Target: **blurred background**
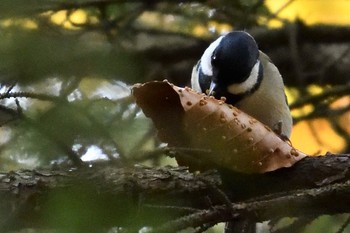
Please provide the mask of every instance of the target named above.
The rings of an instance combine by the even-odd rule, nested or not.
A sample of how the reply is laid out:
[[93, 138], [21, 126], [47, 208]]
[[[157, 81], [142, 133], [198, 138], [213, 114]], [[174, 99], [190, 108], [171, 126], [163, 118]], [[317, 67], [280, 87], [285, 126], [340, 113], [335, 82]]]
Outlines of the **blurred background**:
[[[123, 166], [141, 163], [152, 166], [177, 163], [163, 154], [163, 144], [158, 141], [151, 121], [144, 116], [130, 95], [130, 87], [136, 83], [166, 79], [180, 86], [189, 85], [191, 69], [206, 48], [215, 38], [232, 30], [245, 30], [254, 36], [261, 50], [268, 54], [280, 71], [286, 84], [287, 94], [295, 122], [291, 140], [296, 148], [313, 155], [325, 154], [328, 150], [333, 153], [350, 153], [350, 147], [350, 0], [238, 0], [176, 1], [156, 0], [132, 1], [110, 0], [1, 0], [0, 8], [0, 171], [6, 171], [64, 164], [73, 165], [86, 162], [112, 161]], [[342, 217], [335, 219], [324, 218], [320, 221], [324, 231], [316, 232], [333, 232], [339, 228]]]

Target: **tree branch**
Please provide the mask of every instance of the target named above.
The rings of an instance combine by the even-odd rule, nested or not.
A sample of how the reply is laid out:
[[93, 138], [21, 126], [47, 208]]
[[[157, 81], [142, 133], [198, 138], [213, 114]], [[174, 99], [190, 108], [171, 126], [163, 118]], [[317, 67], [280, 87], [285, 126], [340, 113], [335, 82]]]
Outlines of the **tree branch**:
[[[200, 211], [196, 213], [169, 222], [158, 228], [154, 232], [175, 232], [186, 228], [199, 226], [211, 221], [224, 222], [241, 218], [248, 218], [259, 222], [271, 219], [271, 217], [275, 218], [290, 217], [298, 217], [312, 215], [332, 214], [348, 212], [350, 208], [344, 207], [349, 205], [350, 201], [347, 197], [350, 193], [350, 181], [345, 182], [345, 183], [330, 185], [320, 188], [303, 190], [287, 193], [278, 194], [277, 196], [270, 199], [269, 196], [261, 197], [262, 200], [256, 201], [250, 201], [239, 203], [234, 203], [230, 209], [223, 205], [215, 206], [210, 209]], [[341, 198], [337, 200], [342, 200], [342, 204], [336, 205], [330, 201], [334, 198]]]
[[[96, 164], [91, 168], [83, 168], [73, 171], [27, 170], [7, 173], [0, 173], [0, 228], [6, 230], [27, 227], [71, 227], [64, 224], [64, 219], [53, 221], [46, 221], [42, 216], [47, 210], [52, 196], [63, 195], [68, 199], [60, 199], [60, 205], [65, 209], [76, 208], [76, 211], [84, 212], [88, 205], [94, 203], [95, 210], [82, 216], [75, 216], [77, 221], [84, 222], [85, 229], [95, 229], [99, 227], [126, 226], [124, 227], [159, 226], [156, 232], [168, 232], [169, 227], [200, 227], [205, 223], [226, 221], [238, 218], [248, 218], [259, 221], [287, 216], [303, 216], [309, 214], [317, 215], [350, 212], [350, 155], [328, 155], [320, 157], [309, 157], [302, 160], [292, 167], [287, 169], [282, 169], [261, 175], [251, 175], [220, 171], [221, 176], [216, 172], [208, 172], [195, 175], [189, 172], [183, 167], [148, 168], [144, 167], [118, 168], [107, 164]], [[90, 220], [95, 216], [99, 216], [104, 219], [103, 223]], [[342, 204], [335, 205], [333, 200], [342, 200]], [[227, 203], [229, 199], [233, 202], [231, 206]]]

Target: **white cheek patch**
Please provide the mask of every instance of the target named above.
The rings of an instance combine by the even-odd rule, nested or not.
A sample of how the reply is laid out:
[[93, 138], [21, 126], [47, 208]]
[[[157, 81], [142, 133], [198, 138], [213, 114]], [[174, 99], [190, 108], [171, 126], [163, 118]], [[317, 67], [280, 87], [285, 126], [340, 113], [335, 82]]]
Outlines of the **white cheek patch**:
[[220, 43], [222, 39], [225, 36], [221, 36], [209, 45], [210, 46], [206, 49], [201, 58], [201, 68], [204, 75], [208, 76], [212, 76], [213, 74], [211, 61], [212, 55], [214, 51]]
[[249, 76], [244, 82], [230, 85], [227, 87], [227, 91], [230, 93], [235, 94], [242, 94], [247, 92], [251, 90], [256, 84], [258, 80], [259, 71], [260, 61], [258, 60], [254, 66]]
[[191, 78], [191, 85], [192, 89], [196, 90], [194, 91], [200, 92], [202, 91], [200, 87], [199, 80], [199, 71], [198, 67], [200, 64], [200, 62], [198, 62], [193, 68]]

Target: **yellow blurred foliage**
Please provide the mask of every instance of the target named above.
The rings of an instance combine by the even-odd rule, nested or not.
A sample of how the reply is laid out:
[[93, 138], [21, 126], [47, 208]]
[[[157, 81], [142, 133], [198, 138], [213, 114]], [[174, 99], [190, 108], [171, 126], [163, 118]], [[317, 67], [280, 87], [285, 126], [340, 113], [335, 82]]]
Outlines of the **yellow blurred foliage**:
[[337, 109], [345, 107], [350, 105], [350, 98], [349, 96], [345, 96], [343, 97], [338, 99], [331, 104], [331, 108], [333, 109]]
[[81, 10], [77, 10], [75, 11], [71, 14], [69, 16], [70, 21], [76, 24], [81, 24], [86, 23], [87, 19], [87, 15], [85, 11]]
[[153, 26], [156, 24], [159, 24], [161, 20], [161, 15], [157, 13], [149, 11], [145, 11], [139, 16], [138, 21], [146, 25]]
[[215, 21], [212, 21], [212, 20], [208, 22], [208, 27], [210, 31], [215, 32], [218, 34], [225, 34], [233, 30], [232, 26], [228, 24], [224, 23], [219, 23]]
[[0, 22], [0, 26], [5, 28], [7, 27], [14, 26], [14, 25], [22, 27], [28, 29], [37, 29], [38, 27], [37, 23], [34, 21], [33, 20], [24, 18], [25, 19], [9, 19], [1, 20]]
[[[338, 109], [338, 110], [342, 108], [347, 108], [345, 107], [350, 106], [350, 98], [348, 95], [337, 100], [331, 104], [331, 108], [334, 109]], [[347, 112], [339, 117], [339, 123], [345, 130], [349, 135], [350, 133], [350, 112]]]
[[92, 77], [87, 77], [83, 79], [82, 79], [79, 84], [79, 88], [83, 95], [86, 96], [90, 96], [88, 95], [97, 89], [97, 88], [106, 84], [108, 82], [104, 80], [102, 82], [101, 79]]
[[139, 24], [144, 26], [145, 27], [159, 29], [171, 32], [179, 32], [186, 33], [188, 30], [188, 25], [184, 24], [182, 17], [179, 16], [175, 14], [163, 14], [159, 12], [147, 11], [145, 11], [140, 15], [136, 21]]
[[[348, 0], [297, 0], [290, 2], [290, 0], [266, 0], [266, 5], [272, 13], [278, 12], [284, 5], [288, 4], [285, 8], [278, 13], [278, 18], [285, 19], [291, 21], [296, 20], [294, 19], [299, 18], [307, 24], [327, 24], [348, 25], [350, 22], [350, 1]], [[277, 20], [272, 20], [267, 24], [271, 27], [278, 27], [282, 26], [282, 22]]]
[[[322, 118], [324, 119], [318, 119], [300, 122], [294, 126], [292, 133], [291, 140], [294, 146], [306, 153], [311, 154], [317, 154], [324, 153], [328, 151], [335, 153], [340, 152], [344, 149], [345, 145], [344, 141], [333, 129], [328, 119]], [[308, 114], [314, 111], [314, 105], [308, 104], [300, 108], [294, 109], [292, 111], [293, 117], [300, 117]], [[345, 129], [350, 134], [350, 113], [348, 112], [337, 118], [341, 127]], [[339, 109], [350, 105], [350, 97], [344, 97], [334, 101], [331, 105], [331, 109]], [[296, 88], [286, 88], [286, 94], [290, 103], [294, 102], [302, 97]], [[307, 92], [311, 95], [318, 95], [323, 93], [327, 89], [314, 84], [307, 87]]]
[[307, 90], [310, 94], [314, 95], [321, 94], [324, 90], [325, 89], [320, 86], [315, 84], [311, 84], [313, 85], [309, 85], [307, 88]]
[[[329, 119], [322, 118], [308, 121], [304, 121], [300, 122], [294, 126], [292, 135], [291, 140], [294, 146], [299, 149], [306, 153], [311, 154], [323, 154], [328, 151], [335, 153], [342, 151], [346, 145], [344, 139], [342, 138], [333, 130]], [[344, 129], [350, 135], [350, 113], [349, 111], [334, 119], [337, 120], [340, 127]], [[350, 97], [346, 96], [337, 100], [330, 105], [333, 110], [344, 108], [350, 105]], [[296, 110], [292, 112], [294, 117], [299, 115], [297, 114], [306, 114], [307, 112], [303, 111], [303, 107], [301, 110]]]
[[295, 88], [285, 87], [285, 93], [289, 104], [294, 102], [296, 99], [296, 98], [299, 94], [299, 92], [297, 88]]
[[58, 25], [62, 25], [64, 28], [69, 29], [79, 29], [73, 24], [82, 24], [87, 22], [87, 13], [83, 10], [77, 10], [69, 14], [67, 10], [63, 10], [56, 12], [50, 16], [52, 17], [50, 18], [52, 22]]
[[337, 152], [341, 152], [345, 145], [345, 143], [343, 139], [335, 133], [327, 119], [317, 119], [309, 121], [302, 121], [295, 125], [292, 132], [291, 139], [293, 146], [307, 154], [314, 155], [324, 154], [328, 151], [335, 153]]
[[313, 113], [314, 107], [314, 106], [310, 104], [307, 104], [300, 108], [294, 109], [291, 111], [293, 117], [299, 117], [304, 116], [311, 113], [312, 111]]
[[196, 25], [192, 30], [193, 35], [197, 37], [206, 37], [210, 36], [210, 35], [209, 31], [207, 27], [203, 25]]
[[227, 33], [233, 30], [232, 26], [228, 24], [223, 23], [219, 23], [215, 21], [209, 21], [207, 25], [199, 24], [194, 26], [192, 30], [192, 34], [197, 37], [203, 37], [201, 38], [207, 37], [211, 37], [214, 35], [222, 35]]
[[60, 10], [62, 11], [59, 11], [51, 15], [51, 21], [56, 24], [60, 25], [64, 23], [65, 20], [66, 22], [66, 11], [64, 10]]
[[[286, 87], [285, 90], [285, 91], [289, 105], [290, 104], [294, 103], [296, 100], [300, 98], [300, 94], [297, 88], [290, 88]], [[292, 110], [292, 113], [293, 117], [298, 117], [311, 113], [314, 109], [314, 107], [312, 105], [308, 104], [309, 105], [304, 105], [303, 107], [295, 109]], [[322, 92], [322, 88], [318, 89], [314, 89], [313, 87], [308, 87], [309, 92], [313, 94], [318, 94], [318, 93]], [[313, 84], [312, 86], [314, 86]], [[318, 92], [319, 90], [320, 92]]]

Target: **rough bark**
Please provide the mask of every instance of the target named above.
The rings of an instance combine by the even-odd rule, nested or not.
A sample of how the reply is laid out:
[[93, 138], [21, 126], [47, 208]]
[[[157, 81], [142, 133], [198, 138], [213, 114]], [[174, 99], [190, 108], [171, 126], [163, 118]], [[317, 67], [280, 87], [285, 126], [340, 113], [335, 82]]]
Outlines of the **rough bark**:
[[[63, 206], [73, 203], [77, 213], [86, 211], [84, 208], [87, 203], [92, 202], [99, 208], [82, 216], [77, 216], [77, 220], [83, 222], [87, 231], [116, 226], [130, 226], [131, 222], [133, 227], [145, 225], [158, 227], [155, 232], [172, 232], [189, 227], [196, 227], [204, 225], [209, 222], [214, 223], [231, 220], [238, 218], [247, 218], [260, 221], [288, 216], [300, 217], [304, 216], [350, 212], [350, 155], [328, 155], [320, 157], [309, 157], [299, 162], [291, 168], [283, 169], [260, 175], [247, 175], [225, 171], [211, 171], [199, 174], [190, 173], [183, 167], [148, 168], [139, 166], [126, 168], [119, 168], [109, 164], [97, 165], [87, 168], [67, 171], [49, 170], [24, 170], [7, 173], [0, 173], [0, 227], [3, 231], [31, 227], [70, 227], [63, 225], [64, 219], [59, 218], [54, 221], [47, 221], [43, 217], [45, 206], [53, 195], [64, 194], [71, 198], [69, 203], [62, 203]], [[94, 216], [102, 216], [105, 221], [99, 222], [92, 220]], [[334, 200], [341, 200], [341, 203], [335, 204]]]

